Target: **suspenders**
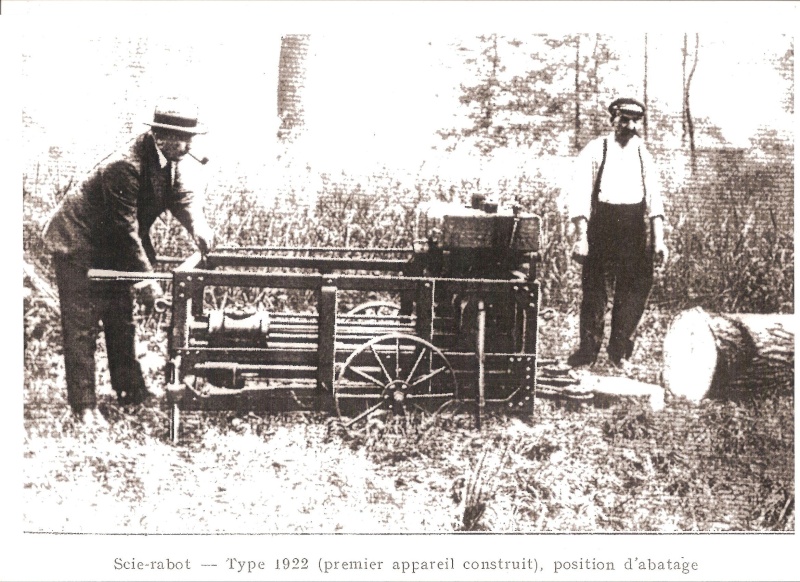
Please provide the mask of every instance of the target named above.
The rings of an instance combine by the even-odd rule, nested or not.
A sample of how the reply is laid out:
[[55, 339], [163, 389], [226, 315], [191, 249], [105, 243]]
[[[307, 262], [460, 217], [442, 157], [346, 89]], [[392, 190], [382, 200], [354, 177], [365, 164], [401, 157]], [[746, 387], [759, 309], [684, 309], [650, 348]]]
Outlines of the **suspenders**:
[[646, 187], [645, 174], [644, 169], [644, 165], [641, 150], [641, 144], [637, 149], [638, 154], [640, 162], [640, 169], [642, 180], [643, 194], [643, 198], [645, 201], [647, 196]]
[[606, 160], [607, 152], [607, 138], [603, 138], [603, 149], [602, 160], [597, 173], [591, 196], [591, 204], [590, 215], [594, 215], [599, 196], [600, 186]]
[[[601, 182], [607, 155], [608, 138], [603, 138], [603, 145], [602, 160], [598, 170], [597, 175], [593, 187], [591, 197], [591, 207], [590, 214], [593, 215], [598, 201]], [[643, 200], [645, 200], [647, 195], [646, 188], [646, 183], [644, 175], [644, 164], [641, 150], [641, 146], [637, 146], [637, 150], [640, 162], [640, 170], [642, 179], [643, 195]]]

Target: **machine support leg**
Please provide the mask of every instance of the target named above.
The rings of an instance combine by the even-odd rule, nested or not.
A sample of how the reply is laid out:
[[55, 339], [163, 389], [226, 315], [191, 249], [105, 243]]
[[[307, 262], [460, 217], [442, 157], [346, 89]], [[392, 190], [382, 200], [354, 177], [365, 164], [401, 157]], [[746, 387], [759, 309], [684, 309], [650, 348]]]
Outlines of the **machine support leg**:
[[531, 284], [527, 296], [525, 338], [524, 350], [529, 353], [537, 353], [538, 324], [539, 302], [539, 288], [536, 283]]
[[526, 341], [525, 339], [526, 351], [533, 356], [526, 361], [525, 385], [529, 393], [526, 402], [530, 402], [527, 408], [529, 414], [533, 415], [535, 406], [536, 386], [536, 370], [538, 354], [538, 319], [540, 303], [539, 286], [535, 281], [530, 284], [530, 292], [527, 312]]
[[478, 362], [478, 376], [477, 380], [478, 384], [477, 426], [480, 431], [481, 428], [483, 415], [485, 407], [485, 344], [486, 314], [485, 305], [483, 300], [478, 300], [476, 354]]
[[183, 395], [183, 386], [180, 381], [181, 371], [181, 357], [177, 356], [169, 362], [168, 367], [167, 399], [170, 407], [169, 418], [169, 435], [170, 441], [174, 444], [178, 443], [180, 435], [180, 405]]
[[170, 413], [169, 436], [172, 444], [178, 444], [180, 433], [180, 410], [178, 402], [172, 402]]
[[417, 310], [416, 331], [418, 336], [423, 339], [430, 342], [433, 338], [434, 299], [435, 289], [435, 282], [431, 280], [425, 282], [418, 287], [417, 292]]
[[191, 289], [191, 315], [196, 318], [203, 315], [204, 299], [204, 295], [205, 287], [202, 283], [202, 277], [200, 280], [192, 284]]
[[321, 288], [318, 307], [319, 318], [318, 341], [318, 358], [317, 381], [318, 395], [316, 399], [318, 408], [322, 409], [322, 403], [332, 396], [335, 376], [335, 348], [336, 326], [337, 292], [337, 287], [332, 285], [326, 285]]

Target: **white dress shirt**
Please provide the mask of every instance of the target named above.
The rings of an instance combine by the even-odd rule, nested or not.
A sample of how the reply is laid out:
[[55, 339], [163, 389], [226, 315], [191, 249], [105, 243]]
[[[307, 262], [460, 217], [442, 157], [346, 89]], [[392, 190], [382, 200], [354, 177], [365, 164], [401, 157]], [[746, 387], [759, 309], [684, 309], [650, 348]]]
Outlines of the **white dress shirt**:
[[642, 139], [636, 135], [623, 147], [619, 145], [613, 133], [607, 136], [597, 138], [587, 144], [575, 160], [573, 178], [567, 200], [567, 209], [571, 220], [580, 217], [588, 218], [591, 211], [591, 198], [593, 186], [603, 158], [603, 139], [607, 140], [606, 159], [600, 184], [599, 201], [612, 204], [635, 204], [645, 200], [647, 217], [664, 216], [664, 210], [661, 186], [656, 166]]

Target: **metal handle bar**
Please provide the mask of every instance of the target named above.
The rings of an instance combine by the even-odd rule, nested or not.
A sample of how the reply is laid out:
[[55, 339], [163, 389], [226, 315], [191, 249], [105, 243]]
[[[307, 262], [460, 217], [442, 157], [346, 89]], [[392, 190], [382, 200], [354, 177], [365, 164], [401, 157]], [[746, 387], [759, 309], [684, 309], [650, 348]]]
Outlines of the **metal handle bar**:
[[170, 273], [144, 272], [116, 271], [116, 270], [97, 269], [89, 269], [88, 274], [89, 280], [100, 281], [132, 281], [155, 280], [171, 281], [174, 276]]

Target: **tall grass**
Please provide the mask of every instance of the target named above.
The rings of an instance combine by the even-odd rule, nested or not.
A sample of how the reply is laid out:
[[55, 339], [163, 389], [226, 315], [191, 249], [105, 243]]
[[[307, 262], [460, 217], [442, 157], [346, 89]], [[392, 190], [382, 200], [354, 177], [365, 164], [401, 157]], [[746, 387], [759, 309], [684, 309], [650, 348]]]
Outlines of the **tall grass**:
[[[268, 192], [251, 187], [245, 178], [217, 184], [207, 197], [206, 212], [221, 244], [240, 245], [412, 247], [415, 210], [422, 201], [436, 200], [466, 202], [476, 191], [504, 203], [516, 202], [542, 217], [542, 249], [538, 272], [543, 291], [543, 304], [563, 312], [576, 311], [579, 298], [579, 270], [569, 259], [571, 242], [568, 224], [558, 207], [559, 187], [534, 169], [529, 172], [517, 169], [513, 175], [452, 177], [398, 172], [384, 166], [367, 176], [330, 172], [308, 173], [304, 179], [318, 190], [309, 195], [307, 187], [292, 180], [271, 186]], [[652, 300], [672, 311], [699, 305], [711, 311], [744, 312], [793, 312], [794, 279], [793, 162], [790, 155], [758, 157], [742, 150], [721, 150], [702, 152], [697, 169], [683, 182], [667, 185], [668, 241], [672, 257], [654, 289]], [[30, 258], [47, 265], [39, 235], [47, 216], [64, 195], [76, 187], [77, 176], [67, 176], [50, 162], [35, 165], [35, 173], [23, 176], [25, 250]], [[163, 255], [186, 256], [192, 251], [192, 244], [177, 222], [166, 215], [152, 228], [155, 247]], [[672, 164], [684, 162], [679, 156], [661, 160], [668, 171]]]
[[739, 150], [720, 150], [702, 160], [692, 177], [682, 186], [671, 193], [671, 235], [669, 241], [674, 256], [664, 277], [656, 300], [668, 304], [674, 309], [699, 305], [711, 311], [730, 312], [793, 312], [794, 288], [793, 164], [790, 156], [767, 159], [752, 157]]

